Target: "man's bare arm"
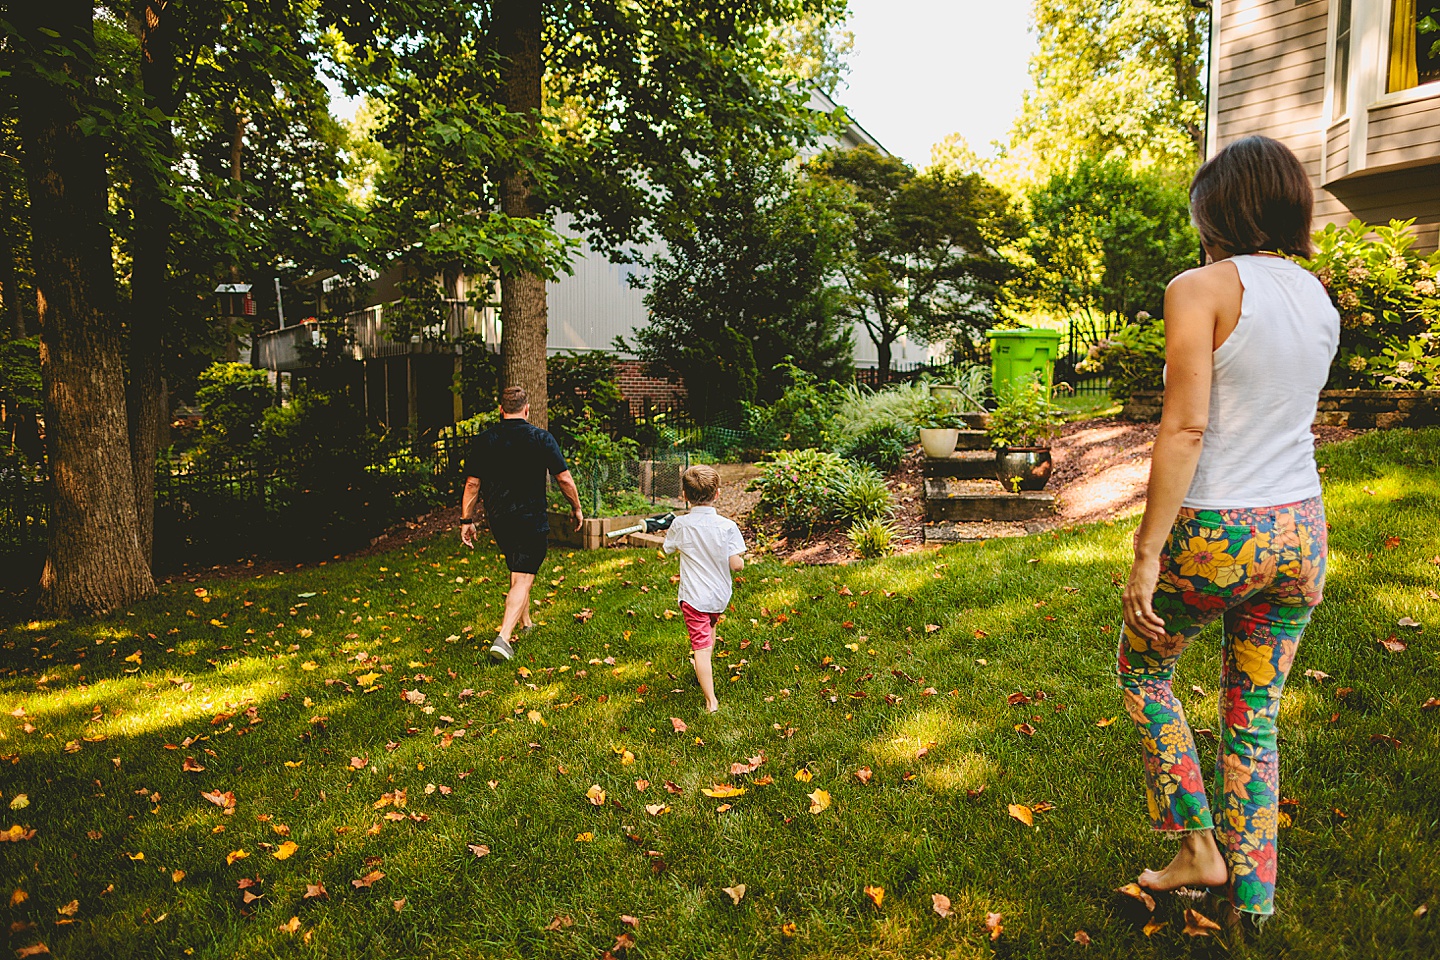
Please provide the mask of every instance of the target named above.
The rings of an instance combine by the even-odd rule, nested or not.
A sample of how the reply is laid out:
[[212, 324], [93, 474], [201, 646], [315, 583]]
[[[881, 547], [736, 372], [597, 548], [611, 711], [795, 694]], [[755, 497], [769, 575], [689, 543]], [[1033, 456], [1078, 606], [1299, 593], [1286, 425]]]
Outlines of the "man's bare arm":
[[469, 521], [461, 526], [461, 535], [462, 541], [467, 546], [473, 547], [475, 539], [475, 526], [473, 521], [479, 505], [481, 484], [477, 477], [467, 477], [462, 498], [462, 519]]
[[555, 479], [565, 497], [571, 505], [571, 516], [575, 523], [575, 531], [580, 530], [583, 523], [584, 517], [578, 490], [570, 470], [566, 470], [556, 476]]

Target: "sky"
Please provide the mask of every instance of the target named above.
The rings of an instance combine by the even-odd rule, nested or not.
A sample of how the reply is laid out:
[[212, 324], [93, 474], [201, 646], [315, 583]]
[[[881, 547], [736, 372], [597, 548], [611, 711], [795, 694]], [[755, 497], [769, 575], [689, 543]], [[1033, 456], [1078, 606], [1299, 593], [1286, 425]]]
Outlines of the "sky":
[[850, 0], [851, 28], [856, 38], [850, 73], [835, 97], [858, 123], [891, 152], [920, 167], [929, 162], [930, 146], [953, 132], [961, 133], [978, 154], [991, 155], [990, 141], [1006, 139], [1028, 83], [1028, 61], [1036, 46], [1028, 28], [1031, 5], [1027, 0]]

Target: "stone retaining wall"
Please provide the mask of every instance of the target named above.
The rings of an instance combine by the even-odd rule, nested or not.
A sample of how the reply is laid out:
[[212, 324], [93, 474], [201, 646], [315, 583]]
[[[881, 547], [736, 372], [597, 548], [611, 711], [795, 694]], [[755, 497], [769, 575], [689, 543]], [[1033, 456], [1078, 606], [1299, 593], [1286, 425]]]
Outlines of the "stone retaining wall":
[[[1346, 389], [1321, 391], [1315, 424], [1356, 429], [1430, 426], [1440, 424], [1440, 390], [1379, 390]], [[1136, 393], [1125, 403], [1121, 416], [1126, 419], [1147, 422], [1159, 421], [1162, 407], [1160, 393]]]

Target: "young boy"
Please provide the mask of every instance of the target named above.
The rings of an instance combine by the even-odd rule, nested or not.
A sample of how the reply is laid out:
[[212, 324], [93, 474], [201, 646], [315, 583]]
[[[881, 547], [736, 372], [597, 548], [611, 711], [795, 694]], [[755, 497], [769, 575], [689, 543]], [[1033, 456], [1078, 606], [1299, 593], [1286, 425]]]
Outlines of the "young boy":
[[691, 511], [675, 519], [667, 533], [663, 548], [666, 553], [680, 552], [679, 598], [681, 611], [688, 629], [697, 679], [705, 696], [707, 712], [714, 713], [719, 709], [715, 692], [711, 660], [717, 620], [730, 604], [733, 586], [732, 575], [743, 568], [746, 545], [738, 527], [732, 520], [718, 515], [713, 505], [720, 486], [719, 473], [711, 466], [698, 465], [688, 468], [682, 478], [683, 495]]

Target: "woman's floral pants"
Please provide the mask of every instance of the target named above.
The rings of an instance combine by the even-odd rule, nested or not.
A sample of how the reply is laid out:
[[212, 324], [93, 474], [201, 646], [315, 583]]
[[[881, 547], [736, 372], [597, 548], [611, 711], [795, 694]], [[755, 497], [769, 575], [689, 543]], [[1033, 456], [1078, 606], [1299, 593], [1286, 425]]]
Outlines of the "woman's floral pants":
[[[1279, 792], [1276, 722], [1282, 691], [1303, 631], [1322, 596], [1327, 550], [1326, 525], [1322, 500], [1318, 497], [1297, 503], [1260, 509], [1182, 510], [1167, 541], [1153, 606], [1167, 627], [1164, 641], [1150, 641], [1123, 627], [1118, 653], [1118, 677], [1127, 712], [1141, 733], [1149, 815], [1154, 829], [1174, 832], [1214, 828], [1230, 869], [1232, 902], [1239, 910], [1266, 915], [1273, 911]], [[1184, 648], [1207, 623], [1221, 617], [1225, 620], [1221, 687], [1221, 746], [1215, 787], [1221, 806], [1217, 818], [1209, 804], [1192, 734], [1171, 685], [1174, 668]]]

